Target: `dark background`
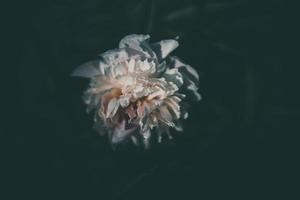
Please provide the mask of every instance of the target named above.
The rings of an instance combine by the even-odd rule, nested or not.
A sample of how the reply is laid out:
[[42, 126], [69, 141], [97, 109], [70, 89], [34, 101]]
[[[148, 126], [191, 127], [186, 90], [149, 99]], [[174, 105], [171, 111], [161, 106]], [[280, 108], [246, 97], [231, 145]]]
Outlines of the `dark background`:
[[[289, 5], [288, 1], [270, 0], [251, 1], [247, 0], [160, 0], [138, 0], [122, 1], [86, 0], [32, 1], [12, 1], [5, 5], [3, 15], [4, 45], [7, 55], [4, 59], [2, 78], [5, 88], [2, 92], [5, 120], [1, 128], [1, 165], [2, 199], [36, 198], [41, 199], [275, 199], [291, 199], [298, 188], [296, 174], [299, 157], [296, 150], [298, 145], [295, 135], [299, 133], [299, 73], [297, 61], [298, 53], [296, 42], [298, 25], [295, 6]], [[148, 151], [128, 145], [122, 146], [113, 151], [106, 137], [102, 137], [92, 130], [92, 116], [86, 114], [81, 97], [89, 81], [70, 77], [71, 71], [80, 64], [93, 59], [103, 51], [117, 47], [119, 40], [124, 36], [132, 33], [150, 33], [153, 41], [180, 36], [180, 47], [173, 53], [195, 67], [200, 75], [200, 90], [203, 100], [190, 106], [190, 117], [186, 122], [183, 134], [176, 134], [174, 140], [155, 145]]]

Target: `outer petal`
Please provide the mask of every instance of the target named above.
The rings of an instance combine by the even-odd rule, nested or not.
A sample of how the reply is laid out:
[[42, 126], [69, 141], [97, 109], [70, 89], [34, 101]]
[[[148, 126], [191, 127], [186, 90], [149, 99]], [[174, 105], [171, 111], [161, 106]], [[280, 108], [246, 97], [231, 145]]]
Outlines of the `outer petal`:
[[166, 61], [161, 62], [158, 66], [157, 64], [156, 69], [155, 75], [157, 76], [160, 76], [166, 71], [167, 67]]
[[139, 46], [141, 42], [147, 41], [151, 38], [150, 37], [149, 35], [135, 34], [130, 34], [132, 35], [128, 35], [121, 39], [121, 41], [119, 43], [119, 48], [130, 47], [137, 47], [138, 49], [138, 45]]
[[183, 82], [183, 78], [181, 73], [177, 71], [179, 70], [175, 68], [171, 69], [167, 69], [163, 75], [163, 77], [165, 77], [168, 82], [173, 82], [179, 89], [182, 86]]
[[131, 47], [130, 48], [140, 51], [147, 55], [147, 57], [155, 57], [155, 55], [150, 46], [148, 42], [149, 42], [150, 36], [148, 35], [137, 34], [134, 34], [126, 36], [120, 41], [119, 46], [119, 48]]
[[91, 61], [83, 64], [77, 67], [71, 74], [71, 76], [75, 76], [87, 78], [92, 78], [90, 77], [96, 76], [101, 74], [101, 72], [99, 68], [100, 61], [98, 58], [97, 60]]
[[188, 65], [184, 63], [178, 58], [174, 56], [172, 57], [170, 57], [171, 63], [171, 67], [177, 68], [184, 73], [192, 77], [197, 81], [199, 81], [199, 76], [196, 70], [189, 65]]
[[168, 105], [168, 108], [173, 115], [173, 118], [178, 119], [180, 118], [180, 107], [177, 101], [176, 102], [176, 97], [171, 97], [165, 100], [165, 104]]
[[188, 75], [184, 74], [183, 73], [183, 78], [184, 82], [182, 88], [180, 89], [186, 90], [182, 93], [184, 93], [188, 96], [186, 97], [191, 97], [193, 100], [200, 101], [202, 98], [200, 94], [198, 92], [198, 88], [194, 81], [193, 81], [186, 76]]
[[179, 43], [175, 40], [163, 40], [159, 42], [151, 44], [152, 49], [153, 49], [157, 56], [159, 60], [163, 60], [164, 59], [175, 49], [179, 46]]
[[195, 100], [197, 101], [201, 100], [201, 96], [198, 92], [198, 87], [197, 85], [199, 80], [199, 76], [196, 70], [190, 66], [186, 64], [181, 61], [176, 57], [171, 57], [170, 60], [171, 61], [170, 66], [174, 68], [177, 68], [180, 73], [182, 74], [183, 80], [183, 85], [181, 89], [185, 89], [188, 90], [182, 93], [187, 93], [187, 95], [191, 97]]

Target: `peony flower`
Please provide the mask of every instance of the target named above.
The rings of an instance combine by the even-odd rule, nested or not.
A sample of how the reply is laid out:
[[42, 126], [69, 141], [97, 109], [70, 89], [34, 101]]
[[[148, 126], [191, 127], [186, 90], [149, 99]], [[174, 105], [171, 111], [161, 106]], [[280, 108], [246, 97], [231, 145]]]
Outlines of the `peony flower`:
[[138, 146], [140, 144], [148, 148], [150, 143], [150, 138], [156, 138], [160, 143], [164, 135], [172, 138], [170, 132], [170, 128], [174, 128], [178, 131], [182, 131], [180, 120], [188, 118], [185, 101], [190, 98], [199, 101], [201, 97], [197, 90], [197, 86], [199, 79], [197, 72], [190, 66], [184, 63], [176, 57], [169, 54], [180, 45], [176, 40], [165, 40], [155, 43], [149, 43], [150, 35], [137, 35], [133, 34], [125, 37], [120, 41], [119, 48], [107, 51], [100, 55], [100, 59], [83, 64], [73, 71], [72, 75], [81, 77], [90, 78], [90, 85], [84, 94], [84, 101], [87, 105], [88, 112], [95, 111], [95, 128], [102, 134], [108, 134], [111, 144], [117, 144], [126, 141], [131, 141]]

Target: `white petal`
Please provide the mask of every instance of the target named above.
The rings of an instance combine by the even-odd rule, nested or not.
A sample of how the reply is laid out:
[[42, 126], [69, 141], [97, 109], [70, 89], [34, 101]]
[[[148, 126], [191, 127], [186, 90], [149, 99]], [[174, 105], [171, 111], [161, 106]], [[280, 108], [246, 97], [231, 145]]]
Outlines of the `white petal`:
[[99, 63], [99, 60], [95, 60], [83, 64], [79, 66], [73, 71], [71, 75], [74, 76], [82, 77], [86, 78], [90, 78], [94, 76], [100, 75], [101, 73], [98, 67]]
[[196, 78], [196, 80], [199, 80], [199, 76], [196, 70], [192, 67], [191, 66], [184, 63], [179, 59], [178, 58], [174, 56], [174, 57], [171, 58], [172, 62], [173, 62], [172, 64], [174, 68], [183, 68], [192, 76]]
[[142, 71], [146, 71], [150, 69], [151, 67], [149, 63], [148, 64], [148, 60], [147, 62], [146, 60], [142, 62], [141, 69]]
[[149, 35], [145, 35], [131, 34], [126, 36], [122, 39], [121, 40], [119, 44], [119, 48], [127, 47], [131, 47], [136, 45], [136, 46], [140, 45], [141, 42], [146, 40], [150, 39], [150, 36]]
[[183, 119], [187, 119], [189, 115], [188, 115], [187, 111], [185, 114], [184, 112]]
[[116, 49], [112, 50], [109, 50], [105, 52], [102, 54], [101, 55], [106, 62], [111, 65], [116, 64], [123, 62], [124, 62], [129, 59], [129, 56], [126, 50], [124, 49]]
[[154, 51], [158, 57], [158, 58], [163, 59], [167, 57], [171, 52], [179, 46], [179, 43], [175, 40], [163, 40], [159, 42], [151, 44], [151, 46]]
[[198, 88], [194, 82], [188, 79], [185, 80], [187, 85], [187, 89], [191, 92], [196, 101], [200, 101], [202, 98], [200, 94], [198, 92]]
[[138, 138], [137, 140], [136, 136], [131, 136], [131, 139], [134, 144], [138, 146], [139, 145]]
[[167, 69], [165, 73], [164, 72], [163, 77], [165, 77], [168, 82], [172, 82], [179, 88], [181, 87], [183, 83], [183, 79], [182, 75], [178, 70], [177, 68], [173, 68], [171, 69]]
[[131, 35], [126, 36], [120, 41], [119, 46], [119, 48], [131, 48], [143, 53], [144, 54], [149, 58], [155, 58], [155, 55], [150, 46], [148, 42], [150, 38], [150, 36], [148, 35], [143, 35], [133, 34]]
[[121, 96], [119, 99], [120, 105], [124, 108], [128, 106], [130, 102], [130, 98], [127, 96]]
[[119, 102], [116, 98], [112, 98], [114, 99], [111, 99], [109, 103], [108, 103], [106, 115], [106, 118], [113, 117], [117, 111], [119, 107]]
[[135, 64], [135, 60], [134, 59], [130, 59], [128, 63], [128, 69], [129, 73], [130, 73], [134, 72]]
[[183, 128], [181, 124], [178, 123], [174, 125], [176, 126], [174, 127], [176, 131], [181, 131], [179, 132], [183, 131]]
[[108, 68], [110, 68], [109, 65], [108, 65], [101, 60], [100, 60], [99, 64], [99, 68], [101, 75], [105, 75], [105, 76], [109, 74], [110, 69]]
[[165, 100], [165, 102], [168, 106], [169, 110], [174, 114], [176, 119], [179, 119], [180, 117], [180, 107], [176, 101], [171, 98], [169, 98]]
[[127, 68], [126, 66], [122, 64], [119, 64], [117, 65], [112, 68], [113, 70], [113, 77], [117, 77], [119, 76], [126, 75], [127, 73]]
[[163, 122], [169, 126], [172, 126], [173, 128], [174, 125], [172, 116], [168, 109], [167, 110], [166, 106], [162, 106], [160, 109], [160, 116], [159, 120]]

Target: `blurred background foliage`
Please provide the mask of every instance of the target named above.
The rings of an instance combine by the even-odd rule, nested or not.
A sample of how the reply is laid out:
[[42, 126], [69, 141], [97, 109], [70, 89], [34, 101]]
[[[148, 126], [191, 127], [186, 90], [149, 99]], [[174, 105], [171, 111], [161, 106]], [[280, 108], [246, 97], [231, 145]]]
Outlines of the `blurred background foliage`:
[[[293, 140], [286, 135], [287, 132], [295, 132], [299, 118], [297, 72], [293, 50], [297, 33], [292, 29], [294, 16], [288, 1], [266, 0], [123, 0], [70, 0], [32, 1], [8, 2], [8, 8], [4, 13], [4, 20], [8, 30], [5, 41], [8, 64], [6, 68], [13, 76], [2, 77], [12, 89], [4, 89], [6, 103], [13, 103], [13, 107], [5, 113], [7, 121], [1, 128], [5, 153], [5, 162], [4, 179], [10, 195], [33, 195], [45, 199], [75, 198], [84, 199], [190, 199], [194, 196], [198, 199], [218, 199], [228, 197], [267, 199], [272, 195], [280, 194], [281, 190], [274, 189], [289, 176], [284, 169], [283, 160], [289, 160], [290, 156], [283, 153], [285, 140], [292, 144], [288, 146], [294, 149]], [[70, 72], [78, 65], [93, 59], [102, 52], [117, 46], [120, 39], [124, 36], [133, 33], [151, 34], [153, 41], [179, 36], [180, 47], [173, 53], [193, 66], [200, 74], [200, 92], [203, 97], [202, 102], [190, 106], [190, 116], [184, 125], [185, 131], [181, 134], [176, 134], [174, 141], [166, 141], [161, 145], [155, 145], [148, 151], [125, 145], [113, 152], [106, 138], [100, 136], [92, 130], [92, 116], [86, 114], [81, 98], [82, 93], [87, 86], [88, 81], [69, 77]]]

